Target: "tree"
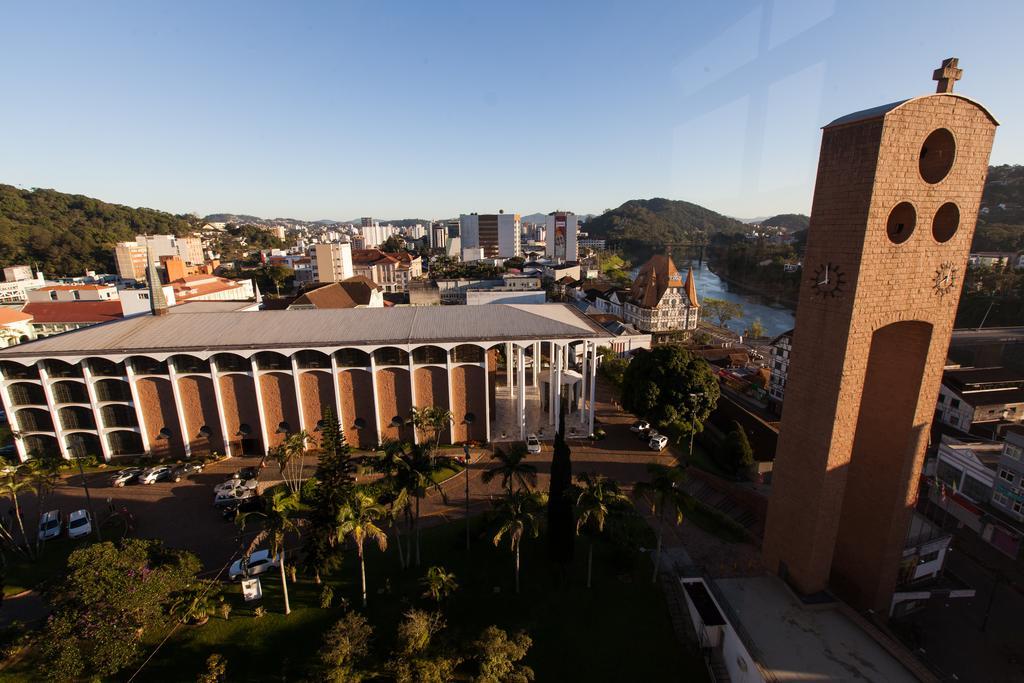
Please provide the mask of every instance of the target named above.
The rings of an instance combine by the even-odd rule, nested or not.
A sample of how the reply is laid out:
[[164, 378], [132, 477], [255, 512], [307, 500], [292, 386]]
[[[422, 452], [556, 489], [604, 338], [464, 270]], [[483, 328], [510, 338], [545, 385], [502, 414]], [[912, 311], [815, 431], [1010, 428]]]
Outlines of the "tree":
[[396, 253], [405, 251], [405, 240], [401, 237], [397, 235], [390, 235], [381, 246], [381, 251], [388, 253]]
[[507, 632], [493, 625], [487, 627], [472, 645], [475, 660], [479, 663], [479, 673], [473, 683], [528, 683], [536, 678], [532, 668], [518, 663], [526, 656], [532, 644], [532, 640], [524, 631], [519, 631], [510, 637]]
[[336, 532], [339, 542], [350, 537], [356, 545], [360, 566], [363, 608], [367, 607], [367, 592], [364, 553], [364, 544], [367, 539], [375, 541], [382, 552], [387, 548], [387, 533], [375, 523], [385, 515], [385, 509], [370, 496], [357, 491], [350, 497], [348, 505], [341, 509], [338, 514]]
[[316, 484], [311, 501], [310, 530], [305, 539], [305, 547], [309, 565], [313, 568], [316, 583], [320, 583], [321, 574], [331, 570], [338, 562], [334, 533], [334, 525], [339, 511], [345, 504], [354, 486], [357, 467], [335, 414], [327, 407], [323, 412], [320, 427], [319, 458], [315, 476]]
[[493, 453], [490, 459], [499, 461], [483, 472], [481, 478], [484, 483], [489, 483], [496, 477], [500, 477], [502, 486], [506, 491], [511, 492], [513, 488], [513, 483], [517, 483], [519, 488], [529, 489], [537, 483], [537, 468], [533, 465], [526, 462], [528, 454], [524, 445], [519, 443], [515, 443], [509, 447], [508, 452], [497, 448]]
[[748, 337], [759, 338], [763, 338], [766, 334], [766, 329], [759, 318], [751, 322], [746, 333]]
[[419, 444], [405, 444], [395, 462], [397, 469], [396, 477], [400, 487], [405, 487], [415, 499], [413, 533], [415, 537], [415, 565], [420, 566], [420, 502], [429, 489], [433, 488], [440, 494], [443, 500], [447, 503], [447, 495], [434, 478], [441, 470], [451, 466], [453, 460], [448, 457], [435, 456], [429, 445]]
[[439, 446], [441, 436], [450, 426], [454, 414], [446, 408], [438, 406], [428, 406], [421, 408], [412, 408], [412, 421], [415, 428], [421, 432], [425, 432], [429, 440], [433, 442], [433, 447], [436, 451]]
[[725, 447], [728, 468], [737, 475], [753, 464], [753, 451], [743, 427], [738, 421], [733, 421], [733, 428], [727, 436]]
[[12, 504], [11, 512], [18, 526], [21, 539], [21, 543], [16, 542], [6, 525], [1, 525], [5, 535], [5, 539], [16, 551], [24, 553], [31, 559], [35, 557], [34, 547], [26, 533], [22, 509], [20, 505], [20, 495], [33, 489], [33, 483], [25, 474], [26, 467], [22, 465], [14, 468], [0, 480], [0, 495], [8, 498]]
[[207, 669], [197, 679], [197, 683], [222, 683], [227, 680], [226, 669], [227, 671], [227, 662], [221, 654], [214, 653], [209, 656], [207, 660]]
[[547, 543], [549, 559], [559, 567], [563, 579], [567, 574], [567, 568], [572, 562], [574, 555], [575, 537], [572, 498], [572, 472], [571, 451], [564, 438], [565, 409], [559, 412], [559, 424], [555, 436], [550, 475], [547, 508]]
[[444, 618], [438, 613], [428, 613], [415, 608], [406, 613], [404, 621], [399, 624], [396, 650], [392, 655], [387, 667], [397, 683], [447, 683], [453, 679], [455, 671], [461, 660], [438, 646], [436, 637], [445, 627]]
[[142, 641], [167, 624], [167, 610], [175, 595], [191, 586], [200, 567], [199, 559], [186, 552], [169, 550], [156, 540], [124, 539], [116, 543], [108, 542], [96, 543], [72, 552], [67, 561], [67, 573], [63, 580], [54, 584], [53, 609], [40, 640], [39, 664], [48, 679], [62, 681], [89, 678], [109, 678], [138, 658]]
[[681, 487], [685, 480], [685, 474], [681, 467], [650, 463], [647, 468], [651, 480], [637, 483], [633, 490], [639, 495], [650, 495], [652, 504], [652, 514], [657, 516], [657, 541], [652, 578], [652, 583], [656, 581], [659, 570], [663, 536], [665, 512], [673, 514], [677, 525], [683, 522], [683, 511], [692, 505], [691, 499]]
[[702, 315], [715, 319], [720, 327], [725, 327], [729, 321], [743, 317], [743, 308], [741, 304], [721, 299], [709, 297], [704, 297], [701, 302]]
[[299, 506], [299, 498], [297, 494], [276, 489], [264, 506], [265, 511], [256, 511], [244, 513], [237, 518], [239, 529], [244, 530], [250, 519], [259, 519], [262, 524], [261, 530], [253, 537], [243, 556], [243, 566], [254, 551], [264, 542], [269, 541], [271, 555], [279, 559], [279, 567], [284, 603], [285, 615], [290, 614], [290, 607], [286, 574], [286, 562], [284, 541], [287, 533], [298, 530], [298, 525], [289, 517]]
[[373, 633], [373, 629], [365, 617], [357, 612], [350, 611], [327, 631], [324, 637], [324, 642], [319, 652], [319, 667], [322, 679], [334, 683], [357, 683], [363, 679], [365, 672], [359, 669], [370, 653], [370, 643]]
[[601, 357], [601, 361], [598, 370], [605, 378], [617, 388], [621, 388], [628, 362], [627, 360], [618, 356], [613, 350], [608, 347], [599, 347], [598, 352]]
[[493, 538], [493, 545], [498, 546], [504, 536], [509, 539], [510, 548], [514, 555], [515, 579], [515, 592], [519, 594], [520, 584], [520, 544], [524, 535], [536, 537], [540, 531], [536, 513], [540, 506], [541, 502], [537, 494], [529, 491], [520, 489], [514, 492], [510, 491], [496, 503], [496, 517], [498, 528]]
[[304, 479], [304, 467], [306, 455], [313, 439], [304, 429], [298, 432], [288, 434], [283, 443], [270, 449], [269, 455], [277, 464], [282, 478], [289, 491], [295, 495], [299, 495]]
[[594, 536], [603, 532], [608, 515], [614, 506], [629, 503], [628, 497], [621, 493], [616, 482], [601, 475], [583, 473], [578, 477], [579, 491], [576, 500], [577, 516], [576, 533], [586, 530], [590, 538], [587, 561], [587, 588], [591, 588]]
[[622, 388], [622, 404], [628, 411], [650, 420], [660, 427], [675, 429], [682, 433], [693, 434], [701, 431], [705, 422], [717, 403], [720, 393], [718, 383], [709, 365], [703, 360], [693, 356], [681, 346], [659, 346], [649, 351], [641, 351], [632, 358], [626, 371]]
[[178, 593], [170, 606], [168, 613], [173, 616], [177, 616], [182, 624], [190, 624], [201, 625], [206, 623], [218, 604], [216, 599], [220, 596], [221, 590], [220, 584], [213, 581], [198, 581]]
[[458, 584], [454, 573], [447, 571], [443, 566], [433, 566], [428, 569], [422, 582], [426, 590], [423, 596], [429, 597], [438, 603], [450, 596], [454, 591], [458, 589]]

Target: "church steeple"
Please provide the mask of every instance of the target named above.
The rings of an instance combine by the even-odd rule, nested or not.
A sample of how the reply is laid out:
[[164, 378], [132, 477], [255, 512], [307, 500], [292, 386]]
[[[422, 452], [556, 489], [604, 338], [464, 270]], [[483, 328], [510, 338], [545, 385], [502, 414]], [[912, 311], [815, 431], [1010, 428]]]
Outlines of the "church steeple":
[[153, 261], [150, 248], [147, 246], [146, 254], [147, 262], [147, 282], [149, 293], [150, 307], [152, 315], [158, 316], [167, 314], [169, 308], [156, 265]]

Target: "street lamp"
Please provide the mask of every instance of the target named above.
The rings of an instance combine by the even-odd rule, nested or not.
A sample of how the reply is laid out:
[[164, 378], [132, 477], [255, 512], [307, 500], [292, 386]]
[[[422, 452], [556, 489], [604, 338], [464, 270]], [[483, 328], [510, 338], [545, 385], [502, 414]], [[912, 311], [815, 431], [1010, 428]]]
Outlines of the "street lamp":
[[[691, 405], [691, 419], [690, 440], [688, 457], [692, 459], [693, 449], [693, 444], [695, 431], [695, 427], [692, 414], [694, 409]], [[691, 400], [701, 396], [705, 396], [704, 392], [690, 392], [689, 396]]]
[[[464, 467], [465, 473], [465, 500], [466, 548], [468, 552], [471, 546], [470, 531], [470, 466], [471, 456], [468, 441], [463, 443], [463, 447], [465, 459]], [[468, 426], [472, 424], [475, 420], [475, 415], [472, 413], [465, 413], [463, 422]], [[467, 438], [469, 435], [467, 427]]]

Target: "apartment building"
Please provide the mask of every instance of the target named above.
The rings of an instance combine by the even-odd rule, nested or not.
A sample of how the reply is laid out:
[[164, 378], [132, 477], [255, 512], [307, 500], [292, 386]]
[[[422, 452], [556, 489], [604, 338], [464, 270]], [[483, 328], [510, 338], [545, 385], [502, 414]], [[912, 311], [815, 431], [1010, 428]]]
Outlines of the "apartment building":
[[313, 277], [315, 281], [326, 283], [333, 282], [341, 282], [354, 276], [352, 244], [345, 242], [333, 242], [326, 244], [318, 244], [314, 247], [313, 270]]
[[482, 247], [484, 258], [500, 258], [505, 259], [521, 256], [521, 222], [519, 214], [506, 214], [500, 211], [499, 214], [464, 214], [460, 216], [460, 231], [463, 249]]
[[557, 262], [578, 262], [578, 223], [576, 215], [570, 212], [556, 211], [547, 216], [546, 221], [545, 256]]
[[390, 253], [381, 251], [377, 249], [357, 249], [352, 251], [352, 267], [355, 275], [365, 277], [383, 287], [386, 293], [407, 292], [409, 283], [412, 279], [422, 276], [422, 261], [420, 257], [407, 252]]

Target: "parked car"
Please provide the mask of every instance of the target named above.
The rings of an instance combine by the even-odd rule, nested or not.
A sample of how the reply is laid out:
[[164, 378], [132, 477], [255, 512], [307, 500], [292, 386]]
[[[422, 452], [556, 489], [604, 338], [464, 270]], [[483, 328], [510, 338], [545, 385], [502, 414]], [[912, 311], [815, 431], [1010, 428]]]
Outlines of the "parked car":
[[251, 479], [245, 480], [232, 478], [225, 481], [218, 485], [214, 489], [215, 493], [219, 493], [239, 489], [250, 489], [254, 490], [258, 487], [258, 483], [256, 479]]
[[249, 480], [258, 478], [259, 468], [255, 467], [246, 467], [238, 470], [232, 474], [232, 479]]
[[202, 472], [203, 468], [203, 464], [199, 462], [181, 464], [172, 469], [170, 480], [178, 482], [192, 474]]
[[60, 512], [57, 509], [44, 513], [40, 520], [39, 525], [38, 538], [42, 541], [58, 537], [61, 533], [62, 529], [62, 520]]
[[650, 428], [650, 423], [646, 420], [639, 420], [630, 425], [630, 430], [637, 433], [647, 432]]
[[157, 482], [170, 479], [171, 475], [171, 466], [156, 466], [148, 468], [141, 473], [138, 479], [140, 484], [153, 484]]
[[240, 502], [253, 498], [259, 498], [255, 489], [250, 489], [241, 487], [220, 492], [216, 494], [213, 504], [217, 507], [223, 507], [236, 504]]
[[655, 435], [650, 438], [648, 445], [650, 449], [658, 451], [664, 450], [668, 444], [668, 438], [663, 435]]
[[235, 580], [249, 576], [253, 576], [261, 574], [269, 570], [278, 568], [280, 564], [280, 554], [272, 557], [269, 550], [264, 549], [253, 552], [243, 566], [244, 557], [234, 562], [229, 569], [229, 580]]
[[91, 519], [89, 513], [84, 509], [73, 511], [69, 516], [67, 527], [69, 538], [79, 538], [88, 536], [92, 532]]
[[528, 435], [526, 442], [526, 448], [528, 453], [536, 454], [541, 452], [541, 443], [536, 435]]
[[111, 479], [111, 484], [116, 487], [123, 487], [128, 484], [137, 482], [139, 477], [143, 470], [140, 468], [135, 467], [124, 469], [114, 474]]

